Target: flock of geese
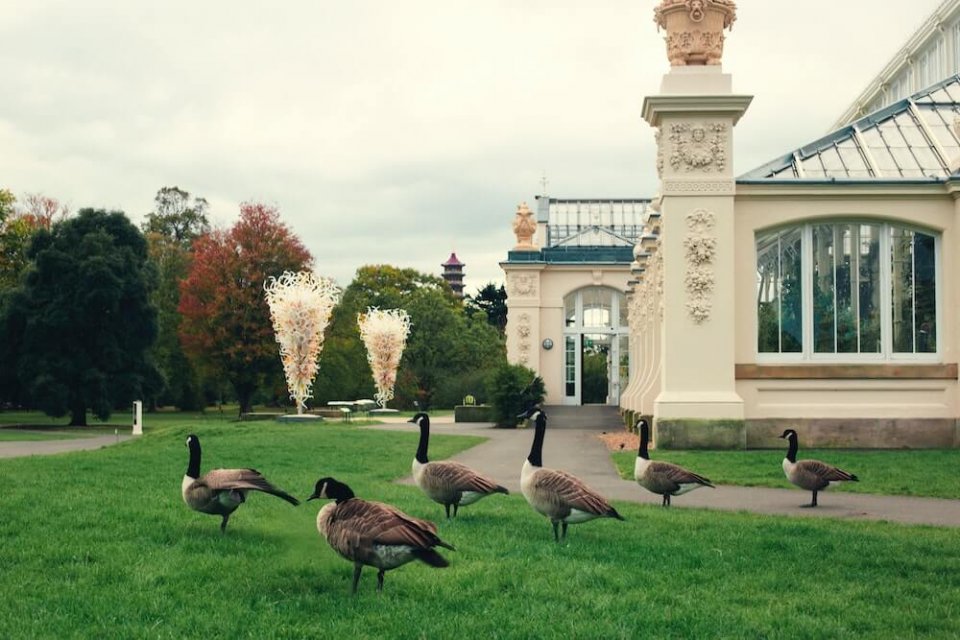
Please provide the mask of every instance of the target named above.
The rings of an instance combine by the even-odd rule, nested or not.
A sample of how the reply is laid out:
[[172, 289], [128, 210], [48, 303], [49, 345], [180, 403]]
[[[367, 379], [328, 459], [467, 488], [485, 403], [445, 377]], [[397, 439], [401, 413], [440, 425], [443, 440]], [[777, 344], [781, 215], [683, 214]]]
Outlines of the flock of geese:
[[[382, 591], [385, 572], [417, 559], [433, 567], [446, 567], [449, 563], [435, 548], [456, 549], [439, 537], [435, 523], [413, 517], [388, 504], [358, 498], [348, 485], [331, 477], [319, 478], [309, 499], [333, 500], [321, 507], [316, 520], [319, 533], [337, 553], [354, 564], [352, 592], [356, 593], [363, 566], [377, 568], [377, 590]], [[535, 406], [517, 417], [534, 421], [533, 443], [521, 471], [521, 491], [532, 508], [550, 520], [557, 543], [566, 537], [568, 525], [600, 518], [624, 519], [604, 497], [571, 473], [544, 467], [542, 457], [547, 418], [541, 409]], [[199, 437], [188, 435], [189, 463], [182, 482], [182, 499], [193, 510], [222, 517], [220, 529], [224, 533], [230, 516], [246, 499], [247, 491], [258, 491], [279, 497], [296, 507], [300, 500], [269, 483], [260, 472], [253, 469], [216, 469], [200, 475], [201, 453]], [[490, 495], [510, 493], [494, 480], [456, 461], [429, 461], [430, 416], [421, 412], [408, 421], [419, 426], [420, 440], [412, 465], [413, 479], [428, 498], [444, 506], [447, 518], [456, 517], [460, 507], [470, 505]], [[648, 421], [641, 419], [637, 423], [640, 440], [634, 476], [643, 488], [663, 497], [662, 506], [670, 507], [672, 496], [678, 496], [698, 488], [714, 486], [708, 479], [669, 462], [650, 460], [648, 452], [650, 433]], [[817, 507], [817, 494], [834, 481], [857, 481], [858, 477], [821, 461], [797, 459], [797, 432], [789, 428], [780, 436], [790, 443], [782, 465], [787, 478], [795, 485], [812, 492], [812, 502], [807, 507]]]

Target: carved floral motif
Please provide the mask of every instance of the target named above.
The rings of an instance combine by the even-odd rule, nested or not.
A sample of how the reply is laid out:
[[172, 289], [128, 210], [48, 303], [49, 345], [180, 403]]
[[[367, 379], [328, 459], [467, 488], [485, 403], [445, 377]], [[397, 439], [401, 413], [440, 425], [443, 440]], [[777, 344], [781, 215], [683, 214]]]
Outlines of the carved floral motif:
[[666, 30], [666, 42], [670, 64], [674, 66], [697, 65], [721, 65], [724, 39], [723, 30], [731, 28], [736, 18], [736, 4], [731, 0], [663, 0], [655, 10], [654, 20], [658, 27]]
[[531, 344], [529, 339], [531, 334], [531, 318], [528, 313], [524, 313], [519, 316], [518, 322], [517, 333], [519, 339], [518, 343], [519, 359], [520, 364], [527, 365], [530, 359]]
[[671, 166], [675, 172], [685, 171], [690, 172], [697, 171], [708, 173], [713, 171], [722, 172], [726, 164], [727, 125], [723, 123], [693, 123], [683, 122], [670, 125], [669, 142], [671, 147], [669, 161]]
[[517, 297], [535, 297], [537, 294], [537, 284], [538, 280], [537, 275], [528, 273], [513, 273], [508, 276], [507, 281], [508, 294]]
[[687, 296], [686, 308], [693, 320], [699, 324], [709, 319], [712, 309], [712, 294], [715, 284], [715, 277], [712, 264], [716, 253], [717, 241], [713, 233], [715, 225], [715, 214], [704, 209], [696, 209], [686, 216], [688, 231], [683, 241], [687, 266], [685, 277], [685, 284]]

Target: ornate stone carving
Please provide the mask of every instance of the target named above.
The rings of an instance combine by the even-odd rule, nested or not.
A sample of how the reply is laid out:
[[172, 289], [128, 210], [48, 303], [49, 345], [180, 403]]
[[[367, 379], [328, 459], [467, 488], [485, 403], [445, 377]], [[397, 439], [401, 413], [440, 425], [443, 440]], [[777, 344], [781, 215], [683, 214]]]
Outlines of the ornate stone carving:
[[531, 318], [529, 314], [524, 313], [519, 316], [517, 330], [518, 340], [519, 362], [524, 365], [529, 364], [531, 347], [530, 339], [531, 331]]
[[654, 133], [655, 141], [657, 147], [656, 164], [657, 176], [662, 179], [664, 163], [663, 145], [661, 143], [661, 128], [656, 128]]
[[532, 211], [528, 208], [527, 204], [524, 202], [517, 206], [517, 210], [513, 224], [513, 230], [517, 239], [517, 244], [513, 250], [516, 251], [525, 251], [538, 250], [532, 240], [537, 228], [537, 224]]
[[736, 18], [736, 4], [731, 0], [664, 0], [655, 9], [654, 20], [658, 27], [665, 29], [668, 58], [672, 66], [699, 65], [721, 65], [724, 40], [723, 29], [730, 29]]
[[670, 124], [669, 141], [671, 146], [669, 162], [674, 171], [700, 172], [707, 173], [724, 171], [726, 164], [727, 125], [723, 123], [696, 123], [683, 122]]
[[692, 319], [699, 325], [709, 319], [712, 309], [712, 293], [716, 282], [712, 266], [717, 247], [717, 241], [713, 233], [715, 225], [715, 214], [704, 209], [696, 209], [686, 216], [688, 231], [683, 241], [687, 268], [685, 276], [685, 284], [687, 296], [686, 308]]
[[735, 184], [733, 180], [699, 181], [669, 180], [663, 182], [663, 189], [664, 193], [669, 194], [691, 193], [704, 194], [733, 195], [735, 192]]
[[516, 297], [535, 297], [537, 293], [538, 275], [530, 273], [510, 273], [507, 280], [508, 295]]

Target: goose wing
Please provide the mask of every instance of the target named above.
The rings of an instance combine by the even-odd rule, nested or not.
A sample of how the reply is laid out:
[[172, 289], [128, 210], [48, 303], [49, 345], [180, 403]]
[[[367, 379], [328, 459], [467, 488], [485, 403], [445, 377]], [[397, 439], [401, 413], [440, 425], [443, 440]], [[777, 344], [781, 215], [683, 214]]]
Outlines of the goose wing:
[[261, 473], [253, 469], [217, 469], [209, 472], [198, 480], [214, 491], [245, 490], [252, 490], [264, 492], [282, 498], [295, 505], [299, 504], [299, 500], [269, 483]]
[[680, 485], [687, 484], [699, 484], [712, 487], [710, 480], [675, 464], [661, 461], [650, 462], [649, 473], [668, 483], [675, 485], [674, 490], [679, 489]]
[[434, 546], [452, 547], [441, 540], [437, 535], [437, 526], [431, 522], [410, 516], [390, 505], [357, 499], [351, 499], [339, 504], [331, 521], [331, 534], [338, 541], [330, 540], [331, 544], [339, 550], [341, 545], [349, 549], [358, 549], [373, 544], [396, 545], [407, 545], [415, 548], [428, 549]]
[[838, 481], [858, 481], [856, 476], [836, 467], [818, 460], [810, 459], [798, 461], [796, 465], [797, 470], [804, 474], [808, 474], [827, 482]]
[[536, 491], [555, 495], [560, 502], [573, 509], [598, 515], [607, 515], [615, 511], [608, 501], [601, 495], [589, 487], [578, 478], [564, 471], [541, 469], [536, 474], [534, 481], [534, 487]]
[[464, 464], [452, 461], [443, 461], [441, 462], [431, 462], [427, 468], [427, 473], [435, 479], [437, 483], [451, 488], [456, 491], [469, 491], [487, 494], [504, 489], [490, 478], [477, 472]]

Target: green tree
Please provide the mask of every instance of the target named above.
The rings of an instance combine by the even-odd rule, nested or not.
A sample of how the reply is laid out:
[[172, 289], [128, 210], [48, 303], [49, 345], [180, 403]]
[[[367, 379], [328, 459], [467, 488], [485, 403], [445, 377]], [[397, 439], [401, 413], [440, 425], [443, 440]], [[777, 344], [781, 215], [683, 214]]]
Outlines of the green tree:
[[193, 255], [193, 240], [210, 230], [207, 215], [208, 204], [204, 198], [191, 198], [191, 194], [177, 187], [162, 187], [155, 196], [155, 210], [147, 214], [142, 224], [148, 243], [149, 257], [157, 273], [157, 285], [150, 298], [158, 313], [158, 336], [152, 349], [152, 355], [163, 377], [164, 386], [150, 402], [149, 409], [155, 409], [157, 405], [172, 405], [182, 410], [193, 410], [203, 406], [202, 384], [197, 367], [183, 350], [179, 336], [181, 316], [178, 310], [180, 299], [180, 283], [187, 277]]
[[435, 276], [387, 265], [368, 265], [359, 269], [354, 280], [345, 290], [340, 303], [333, 315], [315, 388], [318, 401], [370, 397], [374, 390], [356, 320], [357, 314], [370, 307], [406, 309], [411, 319], [411, 330], [400, 366], [396, 390], [396, 404], [409, 408], [416, 401], [423, 410], [437, 404], [448, 406], [459, 402], [465, 393], [482, 394], [484, 379], [490, 370], [505, 361], [505, 346], [495, 328], [487, 324], [484, 313], [468, 316], [446, 282]]
[[10, 296], [0, 321], [5, 337], [4, 361], [12, 363], [13, 374], [1, 379], [4, 395], [25, 399], [51, 416], [71, 415], [71, 425], [86, 425], [86, 410], [91, 409], [99, 419], [107, 419], [115, 407], [126, 405], [148, 393], [159, 384], [159, 375], [146, 354], [156, 335], [156, 312], [149, 303], [149, 285], [152, 280], [144, 237], [122, 212], [82, 209], [78, 216], [37, 232], [27, 253], [34, 266]]
[[251, 410], [254, 393], [269, 381], [282, 380], [282, 368], [263, 288], [266, 278], [278, 276], [288, 270], [297, 271], [309, 268], [313, 261], [311, 255], [289, 228], [281, 222], [277, 208], [257, 203], [243, 203], [237, 223], [227, 231], [216, 230], [195, 239], [193, 258], [188, 275], [181, 283], [179, 310], [181, 314], [180, 335], [186, 353], [200, 362], [210, 374], [229, 381], [239, 401], [241, 414]]
[[490, 374], [487, 383], [487, 391], [492, 409], [493, 419], [498, 426], [515, 427], [518, 422], [517, 416], [531, 406], [542, 403], [545, 396], [545, 389], [543, 381], [534, 371], [522, 365], [516, 365], [504, 363]]
[[480, 288], [475, 296], [466, 296], [465, 303], [467, 311], [470, 315], [478, 311], [484, 312], [487, 320], [492, 326], [496, 327], [501, 334], [505, 333], [507, 321], [507, 295], [504, 285], [498, 286], [491, 282]]

